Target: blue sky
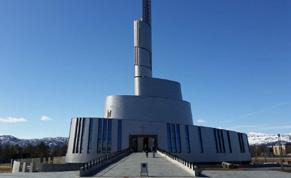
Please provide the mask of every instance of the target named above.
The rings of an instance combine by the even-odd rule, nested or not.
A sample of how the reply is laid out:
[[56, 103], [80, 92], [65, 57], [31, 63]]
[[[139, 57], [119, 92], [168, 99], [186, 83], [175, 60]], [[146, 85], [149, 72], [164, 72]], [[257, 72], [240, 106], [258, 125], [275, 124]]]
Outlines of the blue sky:
[[[85, 1], [57, 0], [46, 1], [42, 0], [0, 0], [0, 134], [10, 134], [22, 138], [68, 136], [71, 117], [80, 116], [103, 117], [104, 100], [107, 95], [133, 94], [133, 20], [141, 17], [140, 0], [89, 0]], [[183, 98], [192, 104], [193, 119], [195, 124], [236, 130], [244, 132], [291, 133], [291, 1], [287, 0], [201, 0], [153, 1], [153, 72], [155, 77], [179, 81], [182, 85]]]

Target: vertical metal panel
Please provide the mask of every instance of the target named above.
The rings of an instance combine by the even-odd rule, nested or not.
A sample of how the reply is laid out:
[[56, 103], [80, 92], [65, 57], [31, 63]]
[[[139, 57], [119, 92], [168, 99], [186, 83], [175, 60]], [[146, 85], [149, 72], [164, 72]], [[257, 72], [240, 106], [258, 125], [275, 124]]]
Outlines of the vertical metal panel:
[[224, 131], [222, 130], [220, 130], [221, 135], [220, 133], [221, 136], [222, 148], [223, 153], [227, 152], [226, 151], [225, 146], [224, 135]]
[[75, 131], [74, 135], [73, 148], [73, 153], [76, 153], [77, 149], [77, 145], [76, 147], [78, 140], [77, 139], [78, 133], [79, 123], [79, 119], [77, 118], [75, 123], [74, 130]]
[[200, 153], [204, 153], [203, 141], [202, 138], [203, 138], [202, 135], [201, 127], [198, 127], [198, 132], [200, 147]]
[[87, 152], [88, 153], [90, 153], [92, 148], [92, 135], [93, 121], [90, 117], [89, 119], [89, 126], [88, 137]]
[[81, 130], [82, 122], [81, 118], [78, 118], [79, 124], [78, 123], [78, 128], [76, 140], [77, 144], [76, 145], [75, 153], [79, 153], [80, 151], [80, 134]]
[[142, 18], [144, 22], [145, 22], [149, 25], [151, 25], [151, 0], [143, 0], [143, 18]]
[[244, 154], [245, 150], [245, 145], [242, 133], [238, 133], [239, 141], [240, 142], [241, 152], [243, 152]]
[[98, 128], [97, 143], [97, 153], [101, 153], [102, 147], [102, 120], [104, 119], [98, 119]]
[[230, 136], [230, 132], [228, 130], [227, 133], [227, 137], [229, 149], [229, 152], [232, 153], [232, 148]]
[[191, 153], [190, 139], [189, 132], [189, 126], [187, 125], [185, 125], [185, 132], [186, 138], [187, 152], [190, 153]]
[[217, 154], [219, 151], [217, 137], [216, 130], [214, 127], [213, 131], [215, 143], [216, 150]]
[[168, 146], [168, 150], [169, 152], [173, 152], [172, 146], [171, 131], [171, 127], [170, 123], [167, 123], [167, 134], [168, 142], [167, 140]]
[[107, 153], [111, 153], [112, 147], [112, 120], [111, 119], [107, 119], [108, 121], [107, 137]]
[[117, 143], [117, 150], [120, 151], [121, 151], [122, 147], [122, 120], [118, 120], [118, 133], [117, 138], [118, 136]]
[[242, 144], [243, 148], [243, 152], [245, 153], [245, 143], [243, 138], [243, 134], [241, 133]]
[[176, 133], [175, 124], [171, 124], [171, 128], [172, 138], [173, 148], [173, 152], [176, 153], [177, 151], [176, 135]]
[[242, 133], [237, 133], [237, 135], [239, 143], [241, 153], [245, 152], [245, 146], [244, 141], [242, 137]]
[[240, 152], [243, 152], [241, 139], [240, 134], [241, 133], [237, 133], [238, 139], [239, 140]]
[[[71, 152], [69, 151], [72, 150], [72, 154], [73, 153], [73, 149], [71, 149], [71, 148], [72, 143], [71, 145], [72, 139], [74, 140], [74, 137], [72, 137], [72, 132], [76, 130], [75, 129], [73, 130], [71, 129], [75, 127], [71, 125], [73, 124], [73, 119], [71, 119], [69, 133], [69, 137], [68, 141], [67, 152]], [[73, 142], [74, 145], [74, 141]]]
[[107, 149], [106, 151], [107, 145], [107, 128], [108, 130], [107, 123], [107, 119], [103, 119], [103, 124], [102, 139], [102, 153], [106, 153]]
[[220, 130], [218, 129], [216, 129], [217, 133], [216, 131], [217, 134], [219, 146], [219, 153], [223, 152], [222, 151], [222, 144]]
[[79, 137], [80, 142], [80, 146], [79, 144], [80, 148], [79, 152], [82, 153], [83, 149], [83, 140], [84, 136], [85, 124], [85, 118], [82, 118], [81, 121], [82, 124], [80, 138]]
[[[138, 20], [134, 21], [134, 49], [135, 55], [134, 60], [135, 65], [134, 69], [135, 73], [135, 78], [138, 77], [147, 77], [151, 78], [152, 76], [152, 47], [151, 26], [151, 4], [150, 0], [143, 0], [143, 16], [141, 20]], [[135, 80], [135, 95], [139, 95], [140, 94], [138, 84], [136, 84], [139, 80]]]
[[177, 137], [176, 135], [177, 139], [177, 152], [180, 153], [181, 153], [181, 142], [180, 129], [180, 125], [178, 124], [176, 124], [176, 133]]

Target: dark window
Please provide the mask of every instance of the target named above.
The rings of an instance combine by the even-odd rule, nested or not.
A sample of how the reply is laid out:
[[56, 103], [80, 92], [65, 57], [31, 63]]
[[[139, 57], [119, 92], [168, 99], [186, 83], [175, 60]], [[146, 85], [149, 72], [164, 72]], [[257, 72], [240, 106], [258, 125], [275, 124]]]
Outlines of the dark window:
[[122, 148], [122, 120], [118, 120], [118, 139], [117, 148], [119, 152]]
[[112, 110], [108, 110], [107, 113], [107, 118], [110, 118], [112, 114]]
[[77, 140], [78, 135], [79, 123], [79, 119], [76, 119], [75, 130], [74, 138], [73, 149], [73, 153], [76, 153], [77, 149], [78, 138]]
[[219, 129], [215, 130], [217, 131], [217, 134], [219, 146], [219, 153], [223, 152], [222, 151], [222, 147], [221, 134], [219, 133], [221, 133]]
[[139, 52], [138, 51], [138, 47], [135, 47], [135, 65], [136, 65], [140, 64], [138, 62], [139, 57], [138, 59]]
[[103, 119], [103, 131], [102, 135], [103, 133], [102, 140], [102, 153], [106, 153], [106, 152], [107, 142], [106, 144], [107, 140], [106, 141], [107, 133], [107, 119]]
[[217, 153], [225, 153], [225, 144], [223, 130], [219, 129], [213, 129], [214, 133], [215, 142], [216, 148]]
[[240, 135], [240, 133], [237, 133], [239, 143], [240, 149], [241, 153], [242, 151], [242, 145]]
[[224, 135], [224, 131], [222, 130], [220, 130], [221, 134], [221, 138], [223, 151], [225, 154], [226, 151], [225, 146]]
[[204, 149], [203, 145], [202, 134], [201, 127], [198, 127], [198, 131], [200, 146], [200, 152], [203, 153], [204, 153]]
[[243, 137], [243, 134], [241, 132], [241, 136], [242, 144], [243, 152], [245, 152], [245, 145]]
[[82, 120], [82, 126], [80, 138], [80, 153], [82, 153], [83, 149], [83, 140], [84, 132], [85, 128], [84, 130], [85, 124], [85, 118], [80, 119]]
[[189, 126], [187, 125], [185, 125], [185, 130], [186, 140], [187, 152], [190, 153], [191, 151], [190, 143], [189, 130]]
[[227, 136], [229, 148], [229, 152], [232, 153], [232, 149], [230, 135], [230, 133], [231, 132], [227, 131]]
[[107, 139], [107, 153], [111, 153], [112, 139], [112, 120], [110, 119], [108, 119], [108, 127], [107, 134], [108, 132]]
[[92, 144], [92, 134], [93, 120], [91, 119], [89, 119], [89, 129], [88, 133], [89, 131], [88, 136], [88, 140], [87, 153], [90, 153], [91, 152]]
[[172, 147], [171, 131], [171, 127], [169, 123], [167, 123], [167, 132], [168, 146], [168, 150], [169, 152], [173, 152]]
[[171, 126], [172, 136], [173, 150], [174, 153], [178, 152], [177, 151], [176, 137], [175, 124], [172, 124]]
[[102, 119], [98, 119], [98, 128], [97, 143], [97, 153], [101, 153], [102, 147], [102, 141], [101, 143], [102, 139]]
[[180, 129], [180, 125], [178, 124], [176, 124], [176, 128], [177, 140], [177, 152], [180, 153], [181, 153], [181, 144]]
[[240, 147], [240, 151], [243, 152], [245, 152], [245, 147], [242, 133], [238, 133], [238, 138]]
[[218, 142], [217, 139], [218, 141], [217, 135], [217, 133], [216, 129], [213, 129], [214, 137], [216, 149], [217, 154], [219, 151]]
[[77, 134], [77, 138], [76, 142], [77, 140], [76, 149], [76, 153], [79, 153], [80, 149], [80, 136], [82, 123], [82, 119], [80, 118], [78, 119], [79, 121]]

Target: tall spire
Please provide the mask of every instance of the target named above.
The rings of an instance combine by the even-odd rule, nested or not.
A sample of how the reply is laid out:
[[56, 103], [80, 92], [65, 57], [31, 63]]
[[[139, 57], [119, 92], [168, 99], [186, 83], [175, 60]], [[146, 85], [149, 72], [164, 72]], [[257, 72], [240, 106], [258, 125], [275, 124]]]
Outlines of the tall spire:
[[137, 20], [134, 21], [134, 48], [135, 54], [134, 71], [135, 91], [135, 95], [139, 95], [142, 88], [141, 83], [141, 81], [145, 78], [151, 78], [152, 76], [152, 57], [151, 26], [151, 0], [143, 0], [142, 5], [143, 15], [141, 19]]
[[144, 22], [151, 26], [151, 0], [143, 0], [143, 18], [142, 18]]

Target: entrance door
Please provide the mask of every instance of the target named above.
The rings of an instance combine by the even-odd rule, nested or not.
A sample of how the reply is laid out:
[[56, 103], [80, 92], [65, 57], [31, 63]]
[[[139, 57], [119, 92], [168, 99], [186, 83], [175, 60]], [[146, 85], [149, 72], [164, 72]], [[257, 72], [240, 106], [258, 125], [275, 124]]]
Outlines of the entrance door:
[[152, 151], [156, 146], [157, 148], [157, 136], [155, 135], [130, 135], [129, 137], [130, 149], [134, 151], [135, 152], [142, 152], [148, 149], [148, 151]]

